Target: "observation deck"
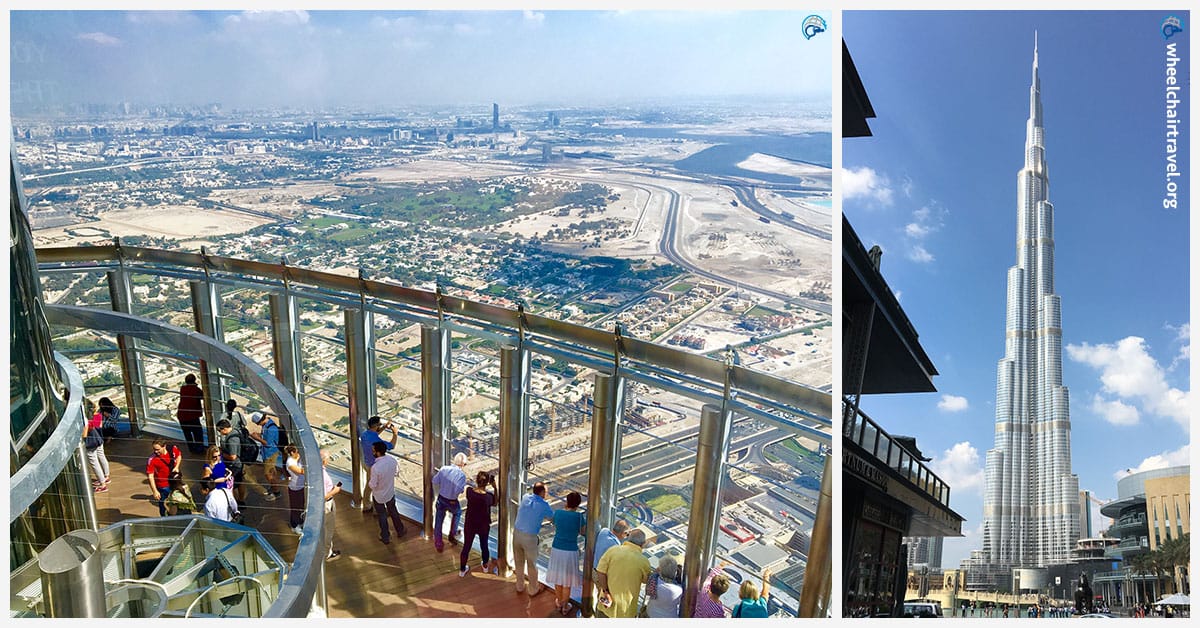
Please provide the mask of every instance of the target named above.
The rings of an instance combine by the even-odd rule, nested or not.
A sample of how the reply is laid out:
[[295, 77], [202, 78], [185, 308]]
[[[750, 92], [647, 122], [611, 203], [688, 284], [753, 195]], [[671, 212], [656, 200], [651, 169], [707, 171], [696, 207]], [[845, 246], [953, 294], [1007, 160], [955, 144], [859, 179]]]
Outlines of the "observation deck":
[[[389, 283], [258, 261], [122, 246], [38, 249], [39, 272], [58, 300], [89, 307], [47, 307], [55, 347], [81, 370], [88, 398], [110, 396], [127, 411], [132, 439], [114, 446], [114, 488], [95, 497], [100, 523], [157, 514], [146, 497], [144, 466], [149, 434], [183, 442], [173, 415], [183, 374], [196, 373], [205, 392], [205, 428], [209, 444], [224, 400], [235, 397], [246, 413], [261, 408], [275, 414], [308, 463], [316, 447], [331, 452], [330, 474], [343, 481], [348, 497], [339, 497], [334, 544], [344, 555], [324, 566], [323, 589], [330, 617], [545, 616], [554, 613], [553, 594], [530, 599], [515, 595], [511, 579], [477, 573], [459, 580], [456, 551], [438, 555], [424, 539], [432, 536], [433, 488], [428, 478], [457, 452], [468, 453], [467, 477], [481, 471], [497, 473], [501, 500], [489, 543], [503, 564], [509, 562], [517, 502], [536, 480], [548, 483], [553, 507], [572, 489], [587, 496], [588, 540], [619, 516], [646, 530], [655, 543], [648, 551], [652, 562], [667, 552], [683, 556], [688, 582], [698, 585], [709, 565], [728, 560], [737, 578], [756, 577], [766, 560], [779, 576], [773, 581], [772, 612], [781, 615], [823, 615], [828, 604], [830, 491], [827, 479], [832, 407], [830, 394], [744, 367], [732, 351], [721, 361], [630, 337], [618, 329], [604, 331], [447, 294], [410, 289]], [[397, 424], [397, 506], [411, 524], [407, 537], [386, 547], [378, 542], [375, 518], [356, 512], [366, 480], [357, 436], [376, 413]], [[250, 486], [250, 521], [288, 561], [302, 544], [277, 512], [280, 502], [264, 503]], [[718, 523], [726, 515], [759, 525], [765, 533], [747, 542], [722, 538]], [[237, 366], [183, 347], [190, 342], [214, 343], [240, 357]], [[584, 569], [585, 586], [573, 596], [588, 613], [592, 600], [590, 570]], [[550, 547], [546, 527], [539, 558], [544, 575]], [[583, 564], [592, 564], [590, 542], [581, 553]], [[251, 384], [248, 375], [262, 375], [269, 386]]]

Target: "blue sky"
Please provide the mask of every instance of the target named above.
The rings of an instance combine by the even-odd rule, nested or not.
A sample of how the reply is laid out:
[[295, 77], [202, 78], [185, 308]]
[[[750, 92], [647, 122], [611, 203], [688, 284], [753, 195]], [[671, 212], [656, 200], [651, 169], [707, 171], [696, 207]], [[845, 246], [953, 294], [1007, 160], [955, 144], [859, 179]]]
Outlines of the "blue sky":
[[[892, 433], [915, 435], [934, 468], [951, 486], [952, 507], [965, 517], [966, 539], [947, 539], [943, 567], [953, 567], [980, 543], [984, 455], [993, 443], [996, 364], [1004, 350], [1005, 272], [1015, 261], [1016, 175], [1021, 167], [1035, 29], [1039, 31], [1039, 52], [1051, 201], [1055, 208], [1057, 290], [1063, 302], [1064, 384], [1070, 389], [1073, 467], [1083, 487], [1105, 500], [1116, 497], [1116, 478], [1126, 470], [1188, 463], [1189, 315], [1187, 185], [1178, 210], [1163, 209], [1166, 180], [1166, 42], [1159, 28], [1165, 12], [1046, 12], [906, 13], [844, 12], [844, 37], [878, 117], [870, 122], [874, 136], [843, 141], [844, 211], [866, 245], [883, 246], [882, 269], [939, 371], [938, 393], [865, 397], [862, 408]], [[1188, 41], [1176, 34], [1180, 57], [1188, 58]], [[1184, 154], [1181, 171], [1191, 167]]]
[[507, 11], [371, 12], [292, 11], [200, 12], [12, 12], [12, 82], [43, 81], [43, 93], [79, 102], [204, 103], [218, 101], [228, 106], [288, 105], [302, 107], [479, 103], [586, 103], [751, 94], [797, 96], [814, 93], [829, 101], [833, 47], [828, 36], [807, 40], [797, 35], [809, 10], [780, 12]]

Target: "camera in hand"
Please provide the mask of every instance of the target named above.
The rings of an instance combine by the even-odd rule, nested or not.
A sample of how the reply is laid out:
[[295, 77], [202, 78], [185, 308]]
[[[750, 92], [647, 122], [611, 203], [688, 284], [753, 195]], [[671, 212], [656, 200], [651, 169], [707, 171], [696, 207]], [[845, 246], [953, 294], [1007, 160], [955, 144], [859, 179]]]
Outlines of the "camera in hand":
[[489, 473], [488, 476], [488, 480], [489, 484], [493, 484], [493, 486], [496, 482], [497, 477], [495, 473]]

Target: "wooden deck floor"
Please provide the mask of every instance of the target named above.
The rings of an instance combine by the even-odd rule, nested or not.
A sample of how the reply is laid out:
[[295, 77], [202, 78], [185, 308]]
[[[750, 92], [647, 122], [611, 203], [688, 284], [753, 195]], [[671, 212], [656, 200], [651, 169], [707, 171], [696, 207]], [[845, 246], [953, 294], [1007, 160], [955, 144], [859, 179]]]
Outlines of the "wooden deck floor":
[[[532, 598], [515, 592], [515, 578], [479, 573], [479, 551], [474, 550], [468, 563], [476, 567], [466, 578], [458, 577], [458, 547], [448, 546], [442, 555], [434, 550], [432, 542], [421, 539], [418, 524], [406, 520], [407, 535], [384, 546], [378, 539], [378, 520], [350, 508], [348, 494], [337, 496], [334, 547], [342, 551], [342, 557], [326, 563], [327, 612], [330, 617], [378, 618], [383, 617], [557, 617], [552, 589]], [[152, 452], [150, 435], [140, 439], [116, 438], [105, 447], [110, 466], [111, 483], [109, 492], [96, 494], [96, 506], [101, 527], [124, 519], [159, 516], [157, 506], [150, 502], [151, 492], [146, 481], [145, 465]], [[287, 561], [293, 558], [298, 538], [288, 527], [287, 497], [268, 503], [254, 485], [248, 487], [247, 504], [241, 505], [248, 524], [258, 529]], [[182, 447], [184, 458], [181, 469], [189, 483], [200, 477], [202, 461]]]

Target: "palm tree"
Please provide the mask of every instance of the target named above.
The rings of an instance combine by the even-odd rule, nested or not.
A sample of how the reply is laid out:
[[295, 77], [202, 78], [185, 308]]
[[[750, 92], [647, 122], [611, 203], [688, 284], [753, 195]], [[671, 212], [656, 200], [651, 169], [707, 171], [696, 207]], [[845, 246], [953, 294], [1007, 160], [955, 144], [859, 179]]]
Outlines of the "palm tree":
[[[1190, 533], [1165, 540], [1154, 553], [1161, 554], [1161, 563], [1173, 574], [1178, 567], [1188, 567], [1190, 563]], [[1176, 589], [1178, 589], [1178, 582], [1176, 582]]]

